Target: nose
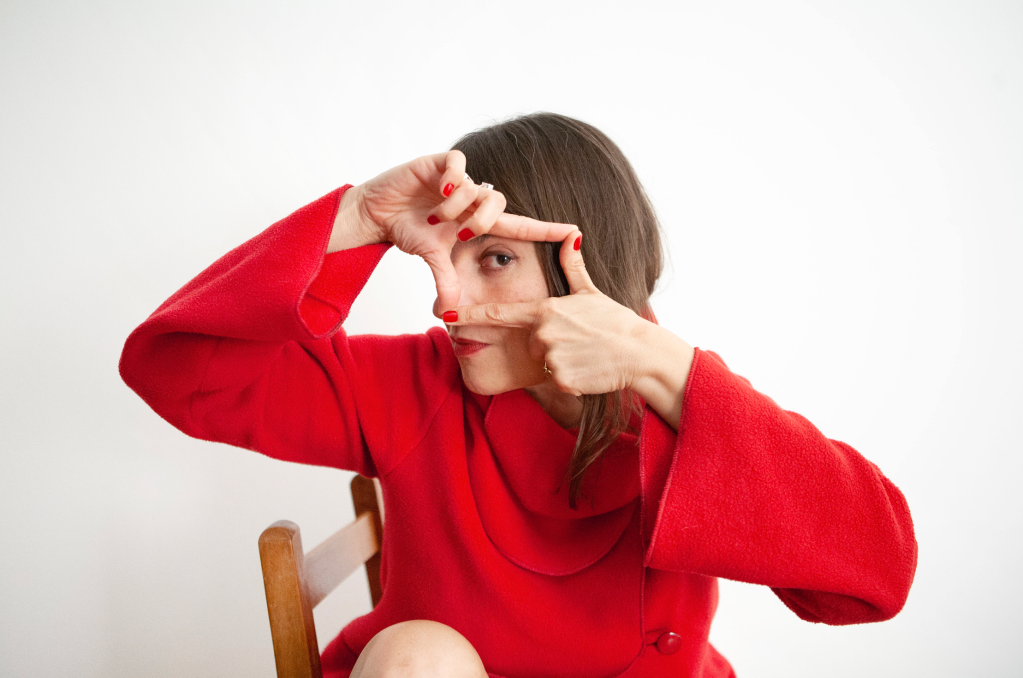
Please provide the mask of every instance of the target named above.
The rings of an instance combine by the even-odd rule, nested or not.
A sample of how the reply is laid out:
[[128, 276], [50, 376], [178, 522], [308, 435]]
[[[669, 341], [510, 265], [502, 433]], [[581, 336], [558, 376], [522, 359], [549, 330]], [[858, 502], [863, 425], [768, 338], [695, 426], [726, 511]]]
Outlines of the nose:
[[477, 295], [474, 290], [469, 289], [470, 286], [463, 282], [462, 281], [460, 297], [458, 303], [459, 306], [469, 306], [478, 304], [480, 302]]

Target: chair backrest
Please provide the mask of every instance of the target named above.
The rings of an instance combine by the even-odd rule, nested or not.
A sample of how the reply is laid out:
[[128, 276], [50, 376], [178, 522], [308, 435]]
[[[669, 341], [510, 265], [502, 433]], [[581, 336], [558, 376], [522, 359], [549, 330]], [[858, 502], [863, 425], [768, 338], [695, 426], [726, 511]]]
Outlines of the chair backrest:
[[312, 609], [353, 572], [365, 565], [373, 606], [377, 604], [382, 593], [380, 582], [380, 548], [383, 538], [384, 509], [378, 480], [357, 476], [350, 483], [356, 519], [307, 553], [303, 552], [299, 526], [289, 521], [277, 521], [264, 531], [258, 540], [278, 678], [322, 678], [319, 652]]

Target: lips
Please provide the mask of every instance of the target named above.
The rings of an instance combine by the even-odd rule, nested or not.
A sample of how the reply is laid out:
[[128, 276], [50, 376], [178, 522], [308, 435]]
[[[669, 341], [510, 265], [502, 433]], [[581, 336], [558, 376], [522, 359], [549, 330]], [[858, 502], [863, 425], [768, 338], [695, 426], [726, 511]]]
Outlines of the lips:
[[458, 357], [462, 357], [474, 354], [478, 352], [489, 345], [485, 343], [459, 338], [452, 338], [452, 343], [454, 354]]

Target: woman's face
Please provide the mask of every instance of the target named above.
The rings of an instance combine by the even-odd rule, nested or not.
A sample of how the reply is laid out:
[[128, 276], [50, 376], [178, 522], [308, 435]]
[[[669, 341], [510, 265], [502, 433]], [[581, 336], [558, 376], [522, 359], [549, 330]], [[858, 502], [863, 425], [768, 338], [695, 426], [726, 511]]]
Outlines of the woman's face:
[[[462, 290], [458, 306], [532, 301], [545, 298], [549, 295], [534, 243], [495, 236], [483, 235], [466, 242], [455, 243], [451, 256]], [[532, 359], [529, 350], [530, 328], [463, 325], [448, 327], [455, 354], [459, 361], [464, 383], [473, 392], [484, 395], [492, 395], [544, 382], [543, 361]]]

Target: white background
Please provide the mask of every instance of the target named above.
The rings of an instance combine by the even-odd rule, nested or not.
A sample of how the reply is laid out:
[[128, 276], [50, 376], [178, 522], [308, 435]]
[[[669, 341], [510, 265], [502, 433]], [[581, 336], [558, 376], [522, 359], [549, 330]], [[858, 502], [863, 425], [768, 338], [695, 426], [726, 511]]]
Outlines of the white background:
[[[833, 628], [801, 622], [764, 588], [724, 582], [712, 639], [744, 678], [759, 676], [1020, 676], [1023, 511], [1020, 445], [1023, 189], [1023, 7], [1017, 2], [477, 2], [468, 3], [2, 2], [0, 10], [0, 671], [3, 676], [273, 676], [273, 660], [256, 545], [259, 531], [278, 518], [298, 521], [309, 548], [352, 517], [346, 473], [271, 461], [253, 453], [189, 439], [161, 420], [119, 381], [116, 365], [123, 340], [160, 302], [220, 255], [307, 202], [346, 182], [358, 183], [401, 161], [445, 149], [464, 132], [516, 113], [551, 110], [592, 122], [616, 140], [633, 162], [662, 219], [672, 263], [653, 302], [660, 322], [694, 345], [717, 351], [756, 387], [877, 463], [908, 497], [921, 547], [918, 574], [905, 611], [885, 624]], [[347, 323], [350, 332], [420, 332], [431, 326], [432, 279], [421, 261], [392, 250], [385, 258]], [[316, 614], [322, 643], [370, 605], [359, 575]]]

